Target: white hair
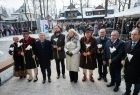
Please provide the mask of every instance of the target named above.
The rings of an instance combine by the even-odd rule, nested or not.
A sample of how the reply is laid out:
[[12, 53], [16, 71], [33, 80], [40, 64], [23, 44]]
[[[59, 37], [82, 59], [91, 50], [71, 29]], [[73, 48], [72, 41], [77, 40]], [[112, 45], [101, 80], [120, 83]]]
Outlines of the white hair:
[[71, 28], [73, 29], [69, 29], [68, 32], [72, 32], [71, 31], [75, 33], [76, 33], [75, 29]]
[[41, 32], [37, 35], [44, 34], [42, 35], [46, 36], [45, 32]]

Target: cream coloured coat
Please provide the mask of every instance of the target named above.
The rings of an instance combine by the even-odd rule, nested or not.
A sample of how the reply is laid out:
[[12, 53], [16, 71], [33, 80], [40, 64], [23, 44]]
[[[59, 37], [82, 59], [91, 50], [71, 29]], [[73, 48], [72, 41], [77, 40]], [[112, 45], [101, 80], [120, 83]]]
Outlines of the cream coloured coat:
[[78, 72], [79, 71], [80, 57], [80, 52], [79, 54], [80, 47], [80, 43], [78, 35], [74, 36], [71, 40], [67, 40], [69, 39], [68, 35], [66, 38], [65, 45], [65, 52], [69, 51], [73, 53], [73, 56], [70, 56], [66, 54], [66, 67], [68, 71], [73, 71]]

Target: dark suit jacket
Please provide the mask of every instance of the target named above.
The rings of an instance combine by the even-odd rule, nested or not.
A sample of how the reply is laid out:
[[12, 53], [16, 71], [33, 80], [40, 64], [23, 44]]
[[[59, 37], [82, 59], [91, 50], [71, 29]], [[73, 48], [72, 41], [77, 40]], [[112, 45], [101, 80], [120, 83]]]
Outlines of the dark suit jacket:
[[[110, 54], [111, 55], [111, 59], [112, 61], [111, 65], [115, 66], [116, 67], [121, 67], [121, 65], [122, 67], [121, 62], [124, 57], [123, 57], [125, 54], [125, 49], [124, 42], [118, 39], [117, 39], [115, 43], [112, 43], [111, 40], [108, 40], [105, 47], [105, 54], [104, 52], [105, 59], [107, 62], [110, 58]], [[115, 47], [116, 49], [116, 51], [112, 53], [110, 53], [110, 51], [109, 47]]]
[[[96, 39], [97, 43], [97, 45], [100, 44], [102, 44], [102, 48], [98, 49], [100, 52], [103, 51], [104, 53], [106, 42], [110, 39], [106, 37], [102, 40], [100, 37]], [[103, 53], [99, 53], [97, 51], [97, 59], [99, 60], [103, 60], [104, 58]]]
[[125, 72], [125, 78], [126, 82], [136, 83], [140, 83], [140, 39], [132, 50], [131, 47], [132, 41], [128, 41], [126, 45], [127, 49], [126, 47], [126, 54], [129, 53], [127, 54], [132, 54], [133, 56], [133, 57], [129, 63], [128, 59], [126, 59], [124, 74]]
[[[52, 45], [57, 45], [57, 46], [62, 48], [60, 49], [62, 50], [58, 51], [59, 58], [58, 58], [57, 53], [57, 51], [54, 47], [53, 50], [53, 57], [54, 59], [64, 59], [65, 57], [65, 53], [64, 49], [65, 43], [65, 35], [61, 34], [57, 36], [55, 34], [51, 37], [51, 41]], [[56, 38], [58, 38], [57, 44], [54, 40]]]
[[44, 42], [38, 41], [36, 43], [36, 55], [38, 59], [39, 63], [41, 67], [47, 67], [47, 64], [50, 64], [50, 60], [52, 59], [52, 46], [50, 41], [46, 40]]

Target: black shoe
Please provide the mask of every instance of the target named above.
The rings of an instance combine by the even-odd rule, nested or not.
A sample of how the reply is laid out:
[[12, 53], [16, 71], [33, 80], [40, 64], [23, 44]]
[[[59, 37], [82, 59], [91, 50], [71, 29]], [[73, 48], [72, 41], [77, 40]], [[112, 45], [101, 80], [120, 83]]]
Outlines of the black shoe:
[[107, 78], [105, 77], [103, 77], [104, 82], [107, 82]]
[[36, 79], [32, 82], [37, 82], [39, 80], [37, 79]]
[[35, 78], [33, 82], [37, 82], [38, 81], [38, 77], [36, 75], [36, 80]]
[[45, 84], [46, 82], [46, 80], [43, 80], [42, 83]]
[[70, 80], [70, 82], [73, 82], [75, 80]]
[[118, 92], [119, 88], [120, 87], [116, 86], [115, 87], [113, 90], [114, 92]]
[[134, 91], [133, 95], [138, 95], [138, 91], [136, 94]]
[[28, 82], [31, 82], [32, 80], [33, 79], [28, 79]]
[[22, 79], [24, 77], [20, 76], [19, 79]]
[[101, 80], [102, 79], [101, 75], [98, 79], [99, 80]]
[[26, 76], [23, 76], [23, 78], [26, 78]]
[[51, 79], [48, 79], [48, 82], [51, 83]]
[[76, 83], [77, 83], [77, 79], [76, 81], [73, 82]]
[[131, 94], [126, 92], [121, 95], [129, 95]]
[[60, 75], [59, 75], [55, 78], [59, 79], [60, 77]]
[[111, 83], [107, 85], [107, 87], [111, 87], [115, 85], [114, 83]]
[[66, 77], [64, 73], [63, 75], [63, 79], [67, 78]]

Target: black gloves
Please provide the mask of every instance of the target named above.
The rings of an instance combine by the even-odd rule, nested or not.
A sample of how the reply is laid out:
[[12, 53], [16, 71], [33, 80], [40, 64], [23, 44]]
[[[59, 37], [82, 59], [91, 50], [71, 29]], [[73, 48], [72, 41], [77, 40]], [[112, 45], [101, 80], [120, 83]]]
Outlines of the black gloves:
[[72, 55], [73, 57], [73, 53], [68, 51], [65, 53], [71, 57]]

